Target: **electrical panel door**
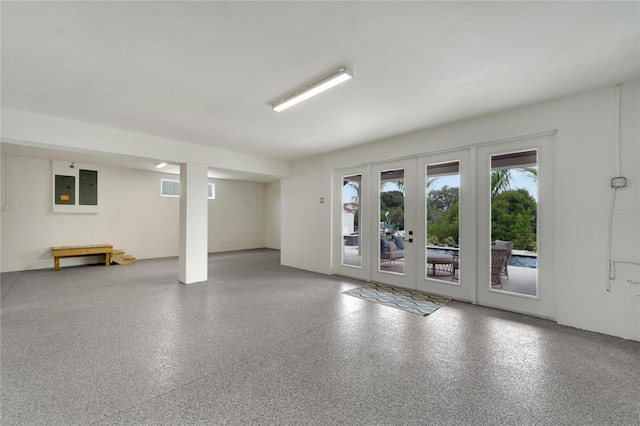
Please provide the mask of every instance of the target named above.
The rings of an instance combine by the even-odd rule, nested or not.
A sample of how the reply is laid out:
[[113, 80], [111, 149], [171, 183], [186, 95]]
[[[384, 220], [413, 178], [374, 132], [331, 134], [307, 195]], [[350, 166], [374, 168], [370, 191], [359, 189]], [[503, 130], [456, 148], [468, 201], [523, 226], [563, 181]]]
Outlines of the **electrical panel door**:
[[87, 170], [79, 169], [79, 205], [98, 205], [97, 190], [97, 183], [98, 185], [97, 176], [97, 171], [93, 170]]
[[55, 204], [64, 205], [75, 205], [75, 176], [55, 175]]

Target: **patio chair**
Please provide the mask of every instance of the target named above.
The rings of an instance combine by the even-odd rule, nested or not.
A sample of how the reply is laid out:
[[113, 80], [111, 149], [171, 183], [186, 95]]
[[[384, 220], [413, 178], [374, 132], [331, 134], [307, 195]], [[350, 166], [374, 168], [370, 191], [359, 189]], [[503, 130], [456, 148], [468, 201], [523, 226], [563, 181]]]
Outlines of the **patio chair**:
[[496, 247], [495, 245], [491, 247], [491, 286], [501, 287], [501, 279], [503, 271], [507, 264], [509, 259], [510, 254], [508, 249], [504, 248]]
[[393, 261], [405, 258], [404, 257], [404, 245], [401, 250], [397, 245], [393, 238], [389, 240], [383, 237], [380, 237], [380, 256], [381, 264], [385, 265], [390, 266]]
[[496, 240], [494, 246], [498, 248], [507, 249], [508, 251], [508, 255], [507, 262], [504, 267], [504, 268], [501, 272], [502, 275], [507, 277], [508, 280], [509, 278], [508, 267], [508, 263], [511, 255], [514, 244], [513, 241], [510, 241]]

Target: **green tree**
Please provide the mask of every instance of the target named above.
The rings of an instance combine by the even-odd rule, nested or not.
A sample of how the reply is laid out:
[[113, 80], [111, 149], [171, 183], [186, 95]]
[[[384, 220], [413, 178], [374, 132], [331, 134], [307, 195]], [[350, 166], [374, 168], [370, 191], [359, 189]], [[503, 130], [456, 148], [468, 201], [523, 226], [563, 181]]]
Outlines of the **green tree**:
[[396, 190], [381, 192], [380, 195], [380, 220], [389, 223], [397, 225], [404, 226], [404, 192]]
[[451, 238], [457, 242], [459, 241], [459, 202], [457, 202], [440, 214], [427, 228], [427, 237], [429, 241], [437, 240], [442, 242], [449, 238]]
[[397, 206], [399, 207], [394, 207], [390, 212], [388, 219], [389, 223], [399, 225], [404, 225], [404, 213], [403, 206]]
[[396, 190], [380, 192], [380, 209], [384, 211], [389, 211], [394, 208], [400, 206], [404, 208], [404, 196], [403, 192]]
[[450, 187], [446, 185], [439, 189], [429, 191], [427, 198], [428, 202], [431, 206], [431, 209], [434, 210], [445, 211], [458, 202], [459, 198], [459, 187]]
[[524, 189], [518, 189], [514, 190], [506, 190], [494, 196], [491, 203], [492, 240], [505, 240], [514, 241], [514, 249], [536, 250], [537, 204], [534, 198]]

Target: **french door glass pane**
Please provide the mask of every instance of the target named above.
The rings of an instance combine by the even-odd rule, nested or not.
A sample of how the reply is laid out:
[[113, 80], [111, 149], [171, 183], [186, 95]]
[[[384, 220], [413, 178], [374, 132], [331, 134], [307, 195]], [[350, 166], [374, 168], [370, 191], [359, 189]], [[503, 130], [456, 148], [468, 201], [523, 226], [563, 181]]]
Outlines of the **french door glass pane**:
[[380, 226], [379, 245], [379, 271], [405, 275], [404, 246], [404, 231], [405, 215], [404, 211], [405, 203], [404, 183], [405, 169], [390, 170], [379, 172], [379, 191], [378, 206]]
[[491, 156], [490, 188], [491, 218], [491, 252], [490, 285], [492, 289], [533, 296], [537, 296], [537, 216], [538, 184], [537, 149], [528, 151], [512, 152]]
[[359, 224], [360, 212], [359, 208], [360, 204], [362, 175], [343, 176], [342, 197], [342, 232], [343, 236], [342, 253], [342, 264], [347, 266], [362, 267], [362, 252], [360, 244], [360, 229]]
[[424, 272], [425, 278], [434, 279], [456, 283], [460, 280], [460, 274], [459, 237], [460, 186], [459, 161], [430, 164], [426, 165], [425, 182], [426, 204], [425, 215], [426, 237], [426, 251]]

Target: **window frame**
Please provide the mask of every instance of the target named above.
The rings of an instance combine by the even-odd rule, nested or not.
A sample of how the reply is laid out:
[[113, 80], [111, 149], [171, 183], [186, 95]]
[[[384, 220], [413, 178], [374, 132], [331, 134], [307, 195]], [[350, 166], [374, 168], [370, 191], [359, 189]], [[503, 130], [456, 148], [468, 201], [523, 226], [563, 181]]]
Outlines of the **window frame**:
[[178, 194], [165, 194], [164, 191], [165, 187], [164, 186], [164, 182], [168, 182], [181, 184], [179, 180], [161, 178], [161, 182], [160, 195], [163, 197], [175, 198], [179, 198], [180, 196], [179, 189], [180, 191], [180, 187], [178, 184]]
[[[163, 197], [178, 198], [182, 195], [178, 194], [172, 194], [164, 193], [165, 186], [164, 185], [165, 182], [178, 183], [179, 185], [180, 181], [178, 180], [161, 178], [161, 188], [160, 195]], [[215, 189], [216, 189], [215, 183], [211, 182], [207, 182], [207, 199], [214, 200], [216, 199], [216, 193]], [[178, 190], [181, 188], [178, 186]]]

